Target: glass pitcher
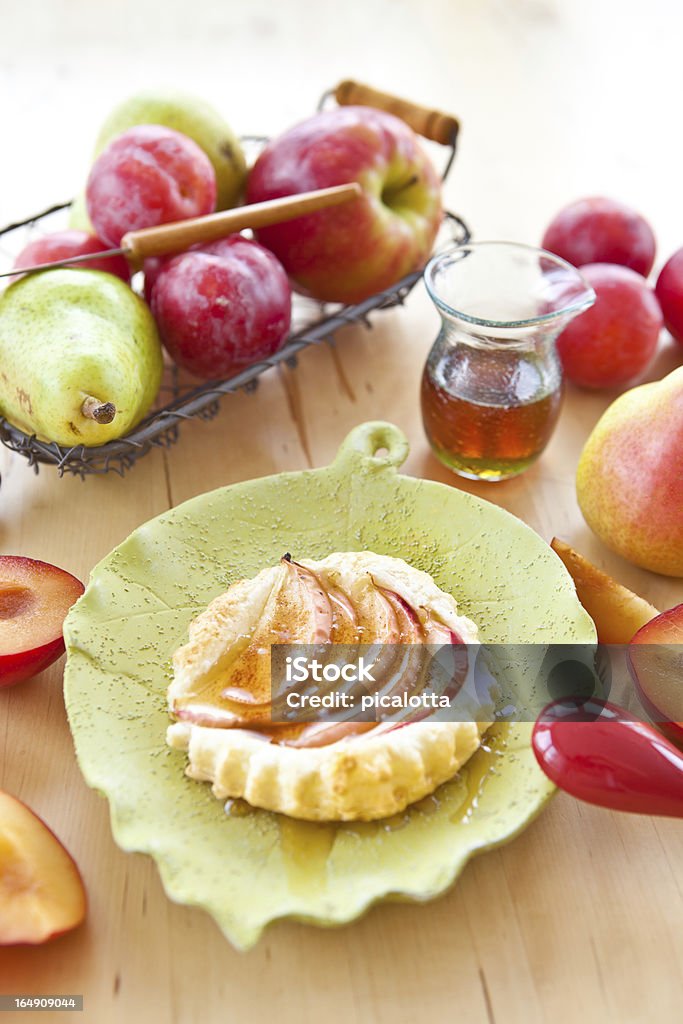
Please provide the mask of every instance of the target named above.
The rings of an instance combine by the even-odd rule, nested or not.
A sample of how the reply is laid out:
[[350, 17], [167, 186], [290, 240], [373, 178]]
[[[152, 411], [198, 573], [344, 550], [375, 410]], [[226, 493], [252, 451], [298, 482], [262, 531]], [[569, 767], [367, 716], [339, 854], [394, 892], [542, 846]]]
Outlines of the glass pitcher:
[[533, 463], [547, 445], [559, 414], [562, 398], [562, 371], [554, 340], [571, 319], [594, 304], [595, 293], [576, 268], [549, 252], [522, 244], [502, 242], [479, 242], [457, 246], [434, 256], [425, 269], [425, 284], [443, 322], [424, 368], [421, 394], [423, 421], [428, 440], [436, 456], [455, 473], [471, 479], [497, 481], [517, 475]]

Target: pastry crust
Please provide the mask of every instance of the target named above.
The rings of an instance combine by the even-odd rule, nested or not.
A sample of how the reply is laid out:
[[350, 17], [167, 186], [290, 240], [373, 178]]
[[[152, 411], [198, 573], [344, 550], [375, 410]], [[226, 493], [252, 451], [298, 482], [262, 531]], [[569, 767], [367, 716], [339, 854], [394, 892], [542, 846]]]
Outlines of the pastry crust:
[[371, 820], [391, 816], [433, 792], [438, 786], [452, 778], [479, 747], [481, 732], [487, 726], [469, 722], [413, 723], [383, 731], [381, 726], [369, 733], [322, 747], [303, 749], [272, 744], [246, 730], [206, 728], [181, 721], [168, 727], [167, 740], [171, 747], [189, 752], [189, 765], [185, 773], [192, 779], [211, 782], [214, 795], [219, 799], [242, 797], [251, 805], [306, 820], [319, 821]]
[[[477, 750], [487, 722], [384, 722], [367, 731], [318, 746], [288, 745], [238, 717], [240, 706], [222, 698], [222, 707], [215, 708], [216, 680], [228, 678], [255, 635], [270, 636], [263, 624], [281, 624], [284, 610], [294, 643], [311, 643], [311, 633], [321, 621], [320, 603], [310, 587], [290, 596], [292, 569], [286, 564], [264, 570], [251, 580], [238, 582], [216, 600], [189, 626], [189, 642], [174, 654], [174, 679], [168, 690], [169, 711], [183, 719], [168, 727], [167, 744], [188, 753], [188, 777], [210, 783], [217, 799], [243, 798], [252, 805], [307, 820], [370, 820], [393, 815], [450, 779]], [[458, 614], [455, 599], [438, 588], [430, 576], [399, 559], [367, 552], [348, 552], [332, 554], [322, 561], [303, 560], [295, 565], [312, 576], [324, 593], [342, 594], [356, 608], [368, 632], [368, 623], [377, 627], [376, 642], [388, 627], [376, 603], [382, 592], [396, 595], [410, 608], [421, 642], [442, 643], [452, 630], [464, 643], [478, 643], [475, 623]]]

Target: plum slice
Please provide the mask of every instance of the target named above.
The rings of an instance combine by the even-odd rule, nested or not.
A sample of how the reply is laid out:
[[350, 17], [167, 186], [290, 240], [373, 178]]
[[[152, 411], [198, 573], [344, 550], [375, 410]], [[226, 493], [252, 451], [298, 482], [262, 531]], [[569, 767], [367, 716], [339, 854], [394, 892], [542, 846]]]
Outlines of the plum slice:
[[664, 733], [678, 744], [683, 746], [683, 603], [662, 613], [642, 627], [632, 639], [628, 652], [629, 666], [643, 707]]
[[30, 678], [49, 666], [64, 652], [63, 623], [69, 609], [84, 591], [83, 584], [68, 572], [48, 563], [20, 556], [4, 555], [0, 557], [0, 687], [12, 685]]
[[0, 791], [0, 945], [25, 944], [38, 944], [72, 929], [83, 921], [86, 911], [86, 895], [78, 868], [68, 852], [44, 822], [20, 801], [6, 793]]

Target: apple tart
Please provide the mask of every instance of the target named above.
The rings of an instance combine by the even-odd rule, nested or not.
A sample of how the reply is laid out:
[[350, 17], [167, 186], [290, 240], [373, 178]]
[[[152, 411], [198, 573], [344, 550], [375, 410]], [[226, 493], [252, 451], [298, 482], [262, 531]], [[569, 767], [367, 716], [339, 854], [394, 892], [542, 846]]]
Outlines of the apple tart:
[[187, 751], [189, 777], [210, 782], [216, 798], [244, 798], [250, 805], [308, 820], [371, 820], [393, 815], [450, 779], [479, 747], [486, 724], [472, 721], [334, 721], [282, 722], [273, 715], [270, 649], [273, 644], [375, 645], [389, 659], [403, 645], [477, 643], [477, 626], [459, 613], [454, 598], [439, 589], [431, 577], [400, 559], [366, 552], [335, 553], [320, 561], [282, 559], [279, 564], [232, 585], [189, 625], [189, 642], [174, 652], [173, 678], [168, 690], [168, 709], [175, 720], [167, 732], [169, 746]]

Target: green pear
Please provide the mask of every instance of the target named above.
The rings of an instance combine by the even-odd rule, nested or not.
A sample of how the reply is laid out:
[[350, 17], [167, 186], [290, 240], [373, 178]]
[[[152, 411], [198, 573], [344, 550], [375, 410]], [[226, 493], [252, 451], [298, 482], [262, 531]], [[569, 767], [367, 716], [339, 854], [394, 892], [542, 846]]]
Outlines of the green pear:
[[56, 269], [26, 276], [10, 286], [0, 298], [0, 414], [23, 431], [64, 446], [98, 446], [125, 434], [145, 416], [158, 392], [162, 370], [162, 353], [155, 322], [146, 304], [120, 278], [98, 271], [82, 269]]
[[577, 499], [586, 522], [607, 546], [635, 565], [666, 575], [683, 577], [683, 370], [682, 366], [661, 380], [639, 386], [624, 393], [610, 405], [590, 435], [581, 455], [577, 473]]
[[96, 234], [87, 212], [86, 201], [84, 192], [80, 192], [72, 202], [69, 212], [68, 226], [73, 229], [85, 231], [92, 235]]
[[95, 145], [94, 157], [99, 156], [113, 138], [129, 128], [142, 124], [159, 124], [182, 133], [195, 141], [208, 157], [215, 169], [217, 190], [217, 210], [228, 208], [238, 203], [246, 178], [246, 162], [241, 146], [236, 136], [218, 113], [203, 100], [187, 94], [154, 90], [140, 93], [124, 101], [111, 112], [102, 126]]

